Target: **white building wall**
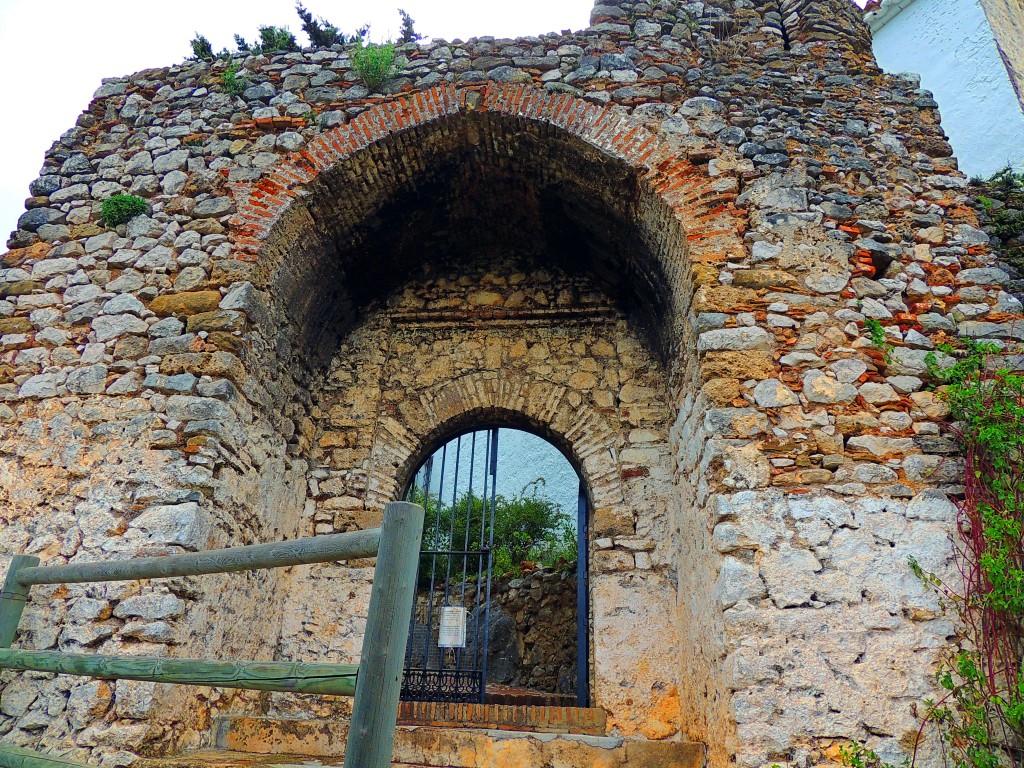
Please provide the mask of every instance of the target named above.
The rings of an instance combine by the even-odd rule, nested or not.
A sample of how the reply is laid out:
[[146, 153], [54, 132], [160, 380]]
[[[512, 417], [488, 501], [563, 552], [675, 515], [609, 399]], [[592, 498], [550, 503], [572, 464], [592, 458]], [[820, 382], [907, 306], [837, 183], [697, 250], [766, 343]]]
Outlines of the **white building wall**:
[[949, 137], [962, 170], [969, 175], [987, 177], [1009, 164], [1024, 169], [1024, 116], [979, 0], [914, 0], [874, 34], [874, 50], [878, 63], [884, 70], [895, 73], [914, 72], [921, 75], [922, 87], [933, 92], [940, 107], [943, 127]]

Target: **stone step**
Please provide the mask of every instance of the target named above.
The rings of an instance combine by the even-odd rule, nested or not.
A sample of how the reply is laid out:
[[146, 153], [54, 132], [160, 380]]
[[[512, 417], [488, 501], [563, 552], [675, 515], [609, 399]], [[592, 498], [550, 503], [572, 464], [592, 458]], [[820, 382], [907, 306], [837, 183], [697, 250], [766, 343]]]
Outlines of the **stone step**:
[[471, 727], [488, 729], [515, 730], [548, 733], [564, 733], [603, 736], [606, 732], [607, 713], [601, 708], [581, 708], [565, 706], [548, 706], [528, 705], [518, 701], [482, 704], [427, 702], [401, 702], [397, 721], [403, 725], [420, 725], [446, 727]]
[[[528, 768], [547, 765], [612, 768], [704, 768], [706, 751], [702, 743], [630, 740], [619, 737], [458, 727], [399, 726], [395, 741], [394, 765], [406, 768]], [[215, 750], [185, 754], [172, 758], [144, 761], [139, 768], [257, 768], [261, 766], [290, 766], [315, 763], [331, 766], [341, 766], [349, 726], [346, 721], [290, 720], [250, 717], [226, 717], [217, 719], [214, 729]]]
[[[398, 725], [519, 731], [603, 736], [606, 732], [606, 712], [599, 708], [539, 707], [428, 702], [401, 702], [398, 718]], [[256, 747], [252, 745], [274, 745], [272, 751], [311, 754], [331, 754], [336, 747], [346, 742], [349, 725], [348, 719], [305, 719], [283, 720], [271, 718], [235, 716], [219, 718], [214, 722], [215, 744], [220, 747], [248, 751], [265, 751], [265, 747]]]

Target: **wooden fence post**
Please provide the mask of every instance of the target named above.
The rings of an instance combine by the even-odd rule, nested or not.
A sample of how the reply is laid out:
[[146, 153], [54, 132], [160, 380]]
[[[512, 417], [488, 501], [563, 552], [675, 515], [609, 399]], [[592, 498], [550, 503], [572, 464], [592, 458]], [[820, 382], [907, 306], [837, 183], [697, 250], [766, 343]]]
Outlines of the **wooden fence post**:
[[424, 518], [424, 508], [407, 502], [396, 502], [386, 505], [356, 688], [353, 713], [344, 762], [345, 768], [390, 768], [404, 665], [404, 658], [415, 591]]
[[21, 584], [17, 579], [18, 572], [25, 568], [37, 566], [40, 559], [34, 556], [14, 555], [10, 565], [3, 588], [0, 592], [0, 648], [9, 648], [13, 642], [24, 609], [29, 597], [30, 586]]

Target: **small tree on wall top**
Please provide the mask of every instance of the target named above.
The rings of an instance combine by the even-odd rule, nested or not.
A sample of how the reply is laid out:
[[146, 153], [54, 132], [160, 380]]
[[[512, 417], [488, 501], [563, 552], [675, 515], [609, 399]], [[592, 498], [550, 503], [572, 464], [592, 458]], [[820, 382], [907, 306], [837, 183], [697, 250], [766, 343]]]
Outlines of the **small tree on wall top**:
[[[352, 35], [342, 32], [339, 27], [321, 17], [316, 17], [298, 0], [294, 6], [303, 30], [309, 39], [310, 46], [314, 48], [328, 48], [335, 45], [356, 45], [362, 47], [370, 30], [367, 24], [358, 27]], [[234, 35], [235, 44], [239, 53], [266, 54], [297, 51], [299, 46], [294, 35], [285, 27], [263, 25], [258, 28], [259, 37], [257, 42], [250, 44], [239, 34]], [[391, 65], [394, 60], [393, 47], [390, 42], [383, 45], [366, 44], [366, 49], [374, 50], [369, 61], [364, 64], [364, 72], [374, 72], [373, 77], [381, 78], [381, 85], [391, 74]], [[402, 19], [398, 44], [413, 43], [424, 37], [415, 30], [415, 22], [405, 10], [397, 9]], [[193, 58], [211, 62], [215, 57], [211, 44], [205, 36], [197, 33], [191, 42]], [[229, 56], [228, 52], [224, 50], [216, 56]], [[391, 50], [390, 58], [384, 55], [389, 46]], [[386, 60], [385, 66], [379, 64]]]

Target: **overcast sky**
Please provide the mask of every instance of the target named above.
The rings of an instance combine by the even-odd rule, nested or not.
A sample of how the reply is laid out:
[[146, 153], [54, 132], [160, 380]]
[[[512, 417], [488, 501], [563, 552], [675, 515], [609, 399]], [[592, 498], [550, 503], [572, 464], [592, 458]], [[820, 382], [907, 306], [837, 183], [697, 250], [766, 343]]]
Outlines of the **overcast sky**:
[[[30, 182], [38, 175], [46, 148], [76, 122], [103, 78], [121, 76], [147, 68], [179, 63], [190, 53], [189, 42], [197, 30], [209, 38], [215, 50], [232, 46], [235, 32], [252, 41], [260, 24], [288, 26], [302, 43], [306, 43], [292, 0], [173, 0], [158, 3], [148, 0], [0, 0], [0, 253], [22, 210]], [[517, 0], [508, 3], [491, 0], [411, 0], [343, 2], [336, 0], [308, 0], [305, 7], [349, 32], [366, 23], [371, 24], [371, 39], [382, 40], [398, 34], [400, 5], [415, 19], [417, 31], [427, 36], [449, 39], [486, 35], [513, 37], [587, 27], [593, 0]]]

